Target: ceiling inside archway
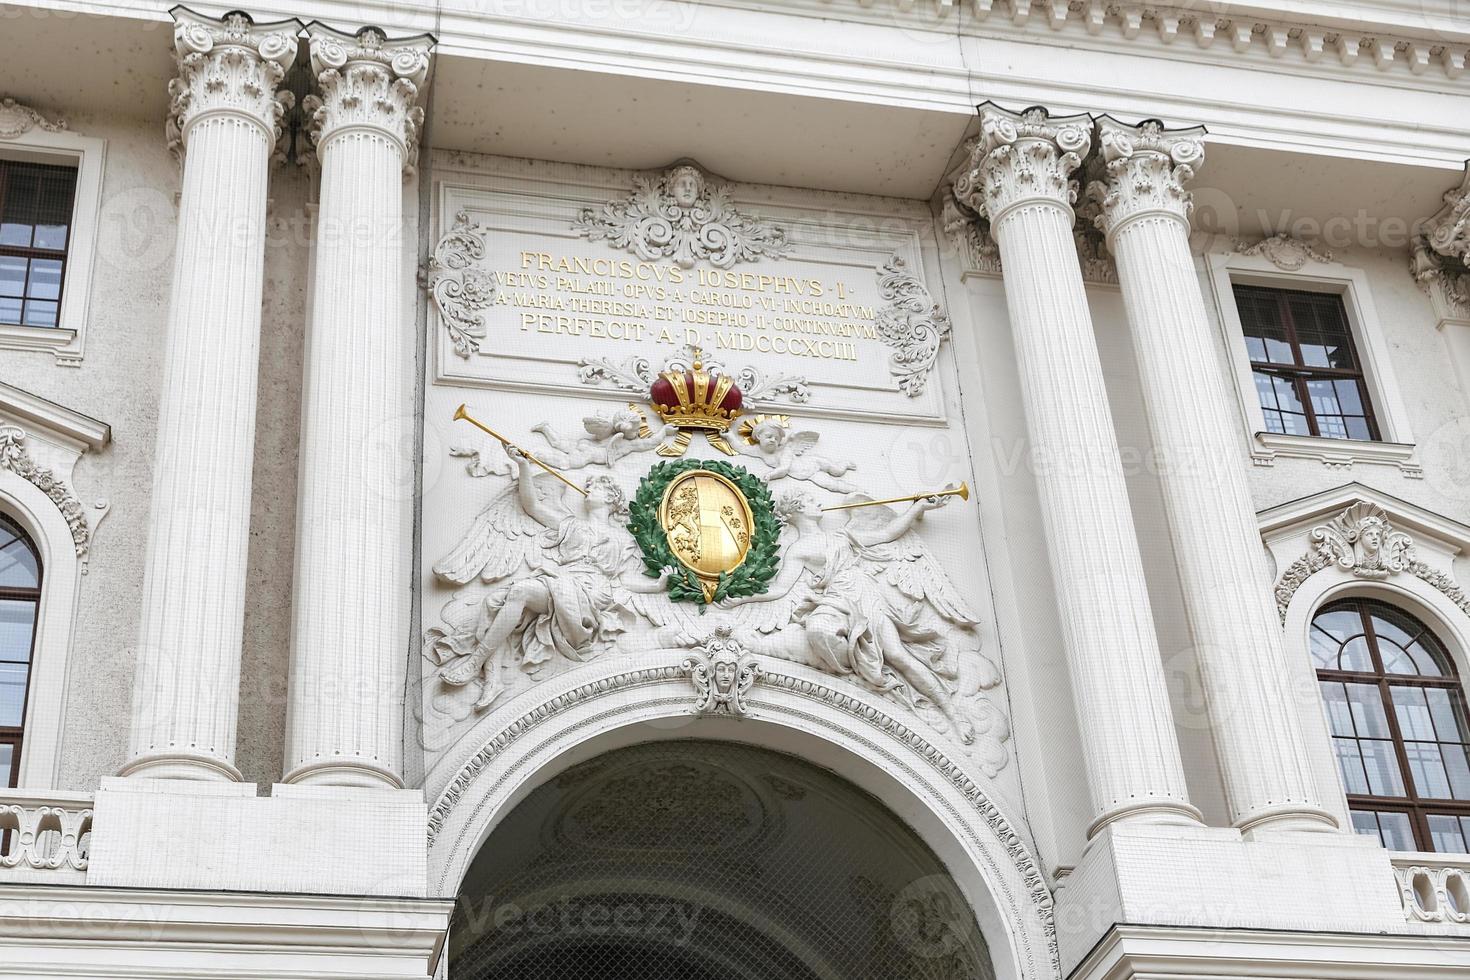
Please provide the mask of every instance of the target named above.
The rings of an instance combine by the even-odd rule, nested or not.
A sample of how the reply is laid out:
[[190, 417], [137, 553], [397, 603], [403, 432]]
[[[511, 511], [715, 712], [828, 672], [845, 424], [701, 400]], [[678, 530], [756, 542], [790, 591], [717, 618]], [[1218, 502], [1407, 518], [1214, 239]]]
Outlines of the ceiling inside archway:
[[750, 980], [886, 980], [897, 975], [922, 980], [988, 980], [994, 974], [973, 913], [938, 858], [882, 803], [829, 772], [795, 757], [732, 743], [687, 740], [641, 745], [612, 752], [574, 767], [533, 791], [494, 831], [466, 875], [450, 937], [450, 980], [533, 978], [537, 980], [701, 980], [705, 977]]

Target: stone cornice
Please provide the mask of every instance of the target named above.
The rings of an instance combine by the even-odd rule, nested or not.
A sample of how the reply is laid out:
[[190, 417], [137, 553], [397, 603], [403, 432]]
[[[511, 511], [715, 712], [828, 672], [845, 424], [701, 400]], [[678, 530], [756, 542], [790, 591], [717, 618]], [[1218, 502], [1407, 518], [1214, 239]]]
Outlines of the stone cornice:
[[261, 128], [274, 149], [282, 134], [281, 120], [295, 100], [291, 93], [277, 90], [287, 70], [295, 60], [300, 22], [294, 19], [256, 25], [247, 14], [236, 11], [216, 20], [178, 6], [172, 12], [175, 19], [174, 44], [178, 75], [169, 82], [170, 106], [167, 128], [169, 147], [182, 162], [191, 128], [203, 119], [223, 115], [247, 120]]
[[309, 132], [319, 152], [333, 139], [346, 133], [365, 133], [392, 140], [403, 153], [405, 177], [414, 173], [424, 112], [419, 103], [421, 87], [427, 75], [434, 38], [427, 34], [389, 40], [377, 27], [365, 27], [353, 34], [341, 32], [315, 21], [308, 28], [311, 62], [321, 94], [309, 96], [302, 102], [309, 121]]
[[1129, 126], [1107, 116], [1097, 119], [1100, 164], [1104, 178], [1089, 183], [1088, 195], [1100, 205], [1095, 221], [1097, 227], [1110, 237], [1128, 220], [1149, 214], [1163, 214], [1176, 218], [1187, 227], [1192, 206], [1191, 195], [1184, 189], [1204, 160], [1203, 127], [1167, 131], [1159, 120], [1146, 120], [1135, 126]]
[[1044, 107], [1035, 106], [1016, 112], [988, 102], [979, 106], [980, 136], [973, 146], [968, 165], [953, 185], [957, 199], [996, 226], [1010, 210], [1027, 203], [1056, 204], [1068, 209], [1076, 201], [1077, 189], [1070, 175], [1079, 167], [1091, 144], [1092, 119], [1086, 115], [1052, 118]]

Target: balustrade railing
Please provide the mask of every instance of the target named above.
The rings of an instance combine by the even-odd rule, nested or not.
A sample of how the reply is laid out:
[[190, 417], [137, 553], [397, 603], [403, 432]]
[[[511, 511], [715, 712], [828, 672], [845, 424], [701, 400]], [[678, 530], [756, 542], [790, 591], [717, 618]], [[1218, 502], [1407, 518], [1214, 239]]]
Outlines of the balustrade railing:
[[1392, 861], [1406, 917], [1411, 922], [1462, 924], [1470, 923], [1470, 855], [1415, 853], [1393, 854]]
[[91, 794], [48, 791], [0, 789], [0, 881], [84, 879], [88, 863], [93, 811]]

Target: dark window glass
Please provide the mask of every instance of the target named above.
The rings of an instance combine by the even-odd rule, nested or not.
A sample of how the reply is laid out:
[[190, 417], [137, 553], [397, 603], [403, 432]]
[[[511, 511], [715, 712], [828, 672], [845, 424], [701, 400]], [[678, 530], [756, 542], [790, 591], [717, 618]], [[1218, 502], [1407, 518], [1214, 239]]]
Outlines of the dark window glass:
[[41, 565], [38, 552], [22, 529], [0, 513], [0, 787], [14, 786], [18, 777], [29, 680], [32, 666], [33, 640], [40, 597]]
[[1425, 850], [1460, 853], [1470, 852], [1470, 731], [1464, 694], [1447, 650], [1425, 625], [1398, 608], [1373, 600], [1350, 599], [1328, 605], [1318, 612], [1312, 623], [1310, 645], [1334, 747], [1356, 832], [1378, 837], [1385, 847], [1398, 850]]
[[0, 323], [45, 327], [57, 327], [69, 244], [77, 170], [69, 167], [0, 160]]
[[1232, 288], [1240, 315], [1259, 400], [1268, 432], [1367, 441], [1380, 438], [1340, 295], [1236, 285]]

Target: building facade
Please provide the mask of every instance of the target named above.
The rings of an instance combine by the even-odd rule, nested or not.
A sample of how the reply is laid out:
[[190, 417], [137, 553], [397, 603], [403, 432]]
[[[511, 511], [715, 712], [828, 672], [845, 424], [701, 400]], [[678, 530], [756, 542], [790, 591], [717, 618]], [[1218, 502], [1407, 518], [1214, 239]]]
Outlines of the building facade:
[[0, 8], [0, 976], [54, 977], [827, 978], [1381, 978], [1470, 976], [1470, 258], [1470, 12], [1454, 0], [1148, 4], [1094, 0], [585, 0], [204, 7], [24, 1]]

